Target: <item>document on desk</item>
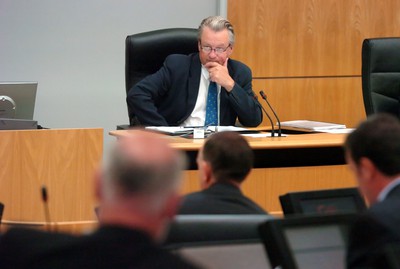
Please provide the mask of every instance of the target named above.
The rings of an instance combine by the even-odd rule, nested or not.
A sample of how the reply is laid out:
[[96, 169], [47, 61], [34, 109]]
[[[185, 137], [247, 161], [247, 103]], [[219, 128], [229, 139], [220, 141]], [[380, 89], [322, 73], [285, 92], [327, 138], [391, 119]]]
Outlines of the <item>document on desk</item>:
[[186, 127], [182, 126], [149, 126], [145, 128], [151, 130], [152, 130], [171, 135], [180, 135], [189, 134], [193, 133], [194, 129], [198, 129], [202, 128], [204, 129], [206, 133], [220, 132], [227, 131], [233, 131], [243, 133], [258, 133], [259, 131], [250, 130], [242, 127], [230, 126], [190, 126]]
[[305, 120], [294, 120], [290, 121], [286, 121], [282, 122], [281, 123], [282, 128], [295, 129], [303, 130], [308, 131], [323, 132], [328, 130], [339, 129], [344, 129], [347, 127], [343, 124], [339, 124], [326, 122], [315, 121]]
[[181, 135], [193, 133], [194, 129], [194, 127], [190, 127], [172, 126], [148, 126], [144, 128], [150, 130], [151, 130], [159, 132], [166, 134], [173, 135]]

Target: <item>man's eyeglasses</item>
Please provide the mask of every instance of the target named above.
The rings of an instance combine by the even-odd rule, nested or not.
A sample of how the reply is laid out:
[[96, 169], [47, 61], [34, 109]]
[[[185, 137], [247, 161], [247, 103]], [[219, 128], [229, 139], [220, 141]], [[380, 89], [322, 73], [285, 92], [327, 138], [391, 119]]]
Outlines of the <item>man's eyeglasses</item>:
[[216, 47], [218, 48], [213, 48], [209, 46], [201, 46], [201, 50], [205, 53], [211, 53], [211, 51], [213, 51], [217, 54], [221, 54], [225, 52], [226, 52], [226, 50], [230, 47], [231, 47], [230, 43], [226, 48]]

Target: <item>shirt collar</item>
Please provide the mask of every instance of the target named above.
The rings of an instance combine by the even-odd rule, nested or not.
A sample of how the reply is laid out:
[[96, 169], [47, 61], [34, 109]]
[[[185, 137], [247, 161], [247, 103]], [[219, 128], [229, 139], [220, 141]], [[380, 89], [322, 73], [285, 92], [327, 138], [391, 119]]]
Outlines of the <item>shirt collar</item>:
[[400, 185], [400, 178], [396, 178], [398, 179], [396, 179], [392, 180], [379, 194], [377, 199], [379, 203], [380, 202], [387, 198], [387, 197], [392, 190], [399, 185]]

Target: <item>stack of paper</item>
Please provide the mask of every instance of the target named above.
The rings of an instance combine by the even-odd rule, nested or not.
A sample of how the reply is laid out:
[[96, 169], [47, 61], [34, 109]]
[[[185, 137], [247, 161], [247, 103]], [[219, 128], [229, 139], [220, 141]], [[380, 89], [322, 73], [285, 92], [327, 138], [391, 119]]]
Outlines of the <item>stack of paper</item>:
[[299, 129], [309, 131], [324, 131], [336, 129], [345, 129], [346, 127], [345, 125], [341, 124], [332, 123], [316, 121], [304, 120], [294, 120], [292, 121], [287, 121], [281, 122], [281, 127], [284, 128], [288, 128]]

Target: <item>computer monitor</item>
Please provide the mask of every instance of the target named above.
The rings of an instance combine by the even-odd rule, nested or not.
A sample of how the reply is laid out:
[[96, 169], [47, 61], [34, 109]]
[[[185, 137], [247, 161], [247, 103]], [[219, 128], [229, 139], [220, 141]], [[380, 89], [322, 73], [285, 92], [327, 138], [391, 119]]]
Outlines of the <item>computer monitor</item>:
[[292, 192], [279, 196], [279, 199], [285, 216], [293, 214], [319, 214], [351, 213], [364, 211], [366, 209], [366, 205], [365, 201], [359, 192], [357, 188], [343, 188], [339, 189], [333, 189], [297, 192]]
[[178, 246], [170, 250], [187, 259], [203, 268], [212, 269], [241, 269], [245, 268], [258, 269], [271, 269], [271, 266], [267, 256], [262, 242], [259, 240], [244, 240], [212, 242], [203, 242], [196, 244], [189, 244]]
[[273, 219], [273, 216], [260, 214], [256, 215], [231, 214], [221, 215], [178, 215], [171, 224], [170, 229], [164, 244], [165, 248], [184, 256], [206, 268], [234, 269], [235, 268], [271, 268], [261, 240], [258, 231], [258, 226], [262, 223], [269, 219]]
[[33, 119], [36, 96], [38, 82], [0, 82], [0, 118], [31, 120]]
[[259, 226], [259, 231], [271, 264], [273, 268], [278, 267], [286, 269], [318, 269], [322, 268], [327, 269], [344, 269], [347, 245], [348, 232], [350, 227], [356, 218], [357, 214], [330, 214], [326, 215], [309, 215], [286, 217], [282, 219], [269, 220]]

